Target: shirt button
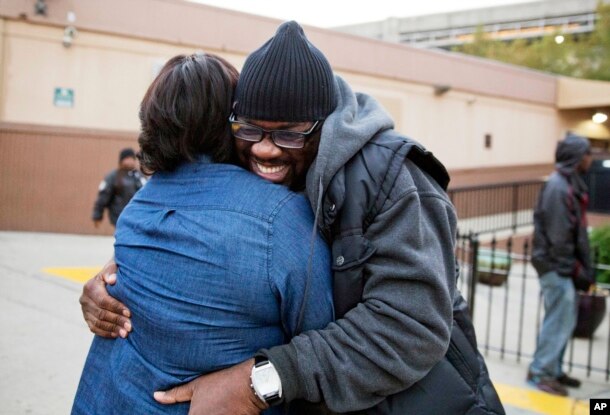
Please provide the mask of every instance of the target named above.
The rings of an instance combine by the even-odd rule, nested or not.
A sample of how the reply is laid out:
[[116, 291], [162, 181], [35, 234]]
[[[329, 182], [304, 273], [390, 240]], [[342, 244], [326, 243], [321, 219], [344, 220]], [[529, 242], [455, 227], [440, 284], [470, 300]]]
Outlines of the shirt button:
[[336, 207], [335, 203], [334, 205], [333, 203], [329, 208], [329, 212], [331, 212], [331, 213], [335, 211]]
[[343, 256], [340, 256], [336, 258], [336, 265], [339, 266], [343, 265], [345, 261], [345, 260]]

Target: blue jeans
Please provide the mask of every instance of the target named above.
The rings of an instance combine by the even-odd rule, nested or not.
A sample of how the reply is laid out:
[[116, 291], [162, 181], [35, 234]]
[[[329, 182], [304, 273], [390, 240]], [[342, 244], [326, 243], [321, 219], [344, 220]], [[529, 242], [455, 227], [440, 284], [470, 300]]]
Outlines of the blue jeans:
[[544, 302], [545, 314], [534, 357], [529, 369], [531, 374], [535, 376], [557, 378], [563, 374], [562, 363], [567, 344], [571, 337], [577, 321], [577, 295], [572, 280], [568, 277], [562, 277], [553, 271], [540, 276], [540, 281]]

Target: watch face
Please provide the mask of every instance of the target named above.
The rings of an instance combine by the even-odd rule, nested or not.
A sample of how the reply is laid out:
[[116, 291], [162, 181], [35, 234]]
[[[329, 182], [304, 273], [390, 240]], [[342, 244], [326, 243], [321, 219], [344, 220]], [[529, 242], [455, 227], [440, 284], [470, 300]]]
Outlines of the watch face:
[[252, 376], [252, 380], [253, 386], [258, 393], [260, 395], [264, 397], [268, 395], [278, 394], [280, 386], [280, 379], [278, 374], [274, 368], [270, 365], [266, 365], [256, 369]]

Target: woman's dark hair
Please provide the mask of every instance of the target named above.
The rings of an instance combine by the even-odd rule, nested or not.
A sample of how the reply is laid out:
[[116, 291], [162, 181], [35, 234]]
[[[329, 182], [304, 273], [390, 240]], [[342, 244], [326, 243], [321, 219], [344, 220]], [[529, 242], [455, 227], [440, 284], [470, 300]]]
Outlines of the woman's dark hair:
[[238, 71], [224, 59], [214, 55], [201, 53], [188, 56], [180, 55], [172, 58], [166, 63], [148, 89], [142, 101], [139, 114], [141, 130], [138, 140], [141, 150], [138, 156], [142, 171], [148, 175], [158, 171], [172, 171], [182, 162], [194, 160], [200, 154], [210, 155], [215, 162], [229, 162], [233, 160], [234, 147], [232, 142], [228, 119], [231, 112], [232, 97], [238, 78]]

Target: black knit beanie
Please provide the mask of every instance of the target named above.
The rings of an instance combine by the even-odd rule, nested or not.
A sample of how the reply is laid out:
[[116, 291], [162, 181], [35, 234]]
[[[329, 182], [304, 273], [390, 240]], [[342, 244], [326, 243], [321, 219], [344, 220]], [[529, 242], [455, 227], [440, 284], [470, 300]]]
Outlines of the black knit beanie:
[[336, 102], [333, 71], [324, 55], [307, 39], [301, 26], [294, 21], [281, 24], [275, 35], [260, 48], [249, 55], [241, 72], [235, 96], [234, 111], [236, 115], [256, 120], [298, 122], [321, 120], [327, 117], [336, 107]]

